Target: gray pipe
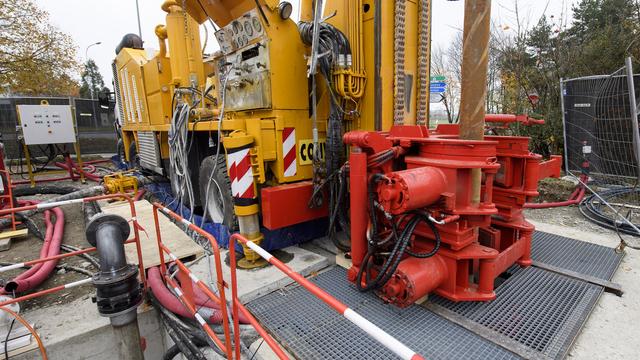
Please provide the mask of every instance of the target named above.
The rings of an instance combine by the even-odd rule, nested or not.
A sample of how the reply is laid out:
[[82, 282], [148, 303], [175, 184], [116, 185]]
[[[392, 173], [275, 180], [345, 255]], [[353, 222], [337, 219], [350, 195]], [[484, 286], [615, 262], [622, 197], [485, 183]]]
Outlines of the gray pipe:
[[122, 238], [123, 235], [121, 230], [117, 225], [107, 224], [102, 224], [96, 231], [97, 247], [99, 255], [100, 267], [101, 274], [111, 273], [110, 274], [114, 275], [123, 270], [127, 265], [125, 252], [123, 242], [127, 240]]
[[139, 326], [137, 320], [137, 308], [142, 300], [141, 287], [137, 277], [138, 273], [138, 267], [127, 263], [124, 244], [130, 233], [129, 223], [121, 216], [103, 213], [96, 202], [85, 203], [84, 209], [87, 241], [97, 248], [100, 266], [100, 272], [93, 277], [93, 282], [96, 289], [95, 301], [102, 316], [109, 317], [113, 329], [113, 333], [116, 344], [115, 352], [118, 359], [144, 360], [140, 342]]

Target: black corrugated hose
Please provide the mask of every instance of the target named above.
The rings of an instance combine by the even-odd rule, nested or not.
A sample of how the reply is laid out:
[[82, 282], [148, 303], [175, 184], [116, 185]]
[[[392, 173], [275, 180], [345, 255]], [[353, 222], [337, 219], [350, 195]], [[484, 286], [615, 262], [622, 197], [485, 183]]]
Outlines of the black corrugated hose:
[[[621, 214], [619, 210], [615, 215], [608, 213], [604, 211], [607, 207], [600, 198], [607, 202], [614, 202], [614, 198], [620, 198], [633, 195], [640, 195], [640, 188], [636, 187], [622, 187], [602, 191], [598, 193], [598, 196], [592, 195], [584, 199], [579, 206], [579, 210], [585, 218], [594, 223], [605, 228], [613, 230], [617, 232], [625, 246], [638, 250], [640, 247], [631, 245], [622, 238], [621, 234], [629, 235], [640, 238], [640, 234], [631, 226], [627, 222], [622, 220], [622, 217], [629, 219], [633, 209], [631, 209], [625, 214]], [[640, 224], [634, 223], [636, 227], [640, 228]]]

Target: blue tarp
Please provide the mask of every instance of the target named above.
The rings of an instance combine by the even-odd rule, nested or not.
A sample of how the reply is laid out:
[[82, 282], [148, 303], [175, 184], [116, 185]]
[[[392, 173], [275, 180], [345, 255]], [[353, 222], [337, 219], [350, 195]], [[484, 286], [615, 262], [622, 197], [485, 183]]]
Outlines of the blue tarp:
[[[326, 235], [328, 227], [328, 218], [323, 218], [275, 230], [269, 230], [263, 227], [261, 230], [264, 236], [264, 241], [260, 245], [268, 251], [285, 248], [289, 246], [300, 244]], [[187, 207], [179, 205], [172, 195], [171, 187], [169, 183], [153, 183], [155, 184], [146, 185], [145, 189], [150, 192], [169, 209], [186, 218], [189, 218], [190, 211]], [[221, 247], [228, 248], [230, 235], [229, 229], [225, 225], [216, 223], [210, 221], [204, 222], [202, 216], [194, 215], [192, 222], [214, 236]], [[112, 159], [116, 166], [122, 169], [126, 169], [127, 165], [121, 162], [119, 156], [115, 155]], [[242, 252], [242, 248], [238, 245], [237, 250]]]

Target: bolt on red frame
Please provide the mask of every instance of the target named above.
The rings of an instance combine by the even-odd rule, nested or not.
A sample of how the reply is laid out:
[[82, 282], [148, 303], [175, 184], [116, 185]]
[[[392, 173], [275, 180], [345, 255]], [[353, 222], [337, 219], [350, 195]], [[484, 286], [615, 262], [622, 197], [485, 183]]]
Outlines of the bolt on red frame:
[[[232, 287], [231, 308], [233, 319], [233, 343], [231, 339], [231, 334], [228, 316], [225, 289], [229, 286], [224, 280], [219, 247], [215, 237], [189, 221], [158, 203], [153, 203], [153, 212], [160, 259], [160, 269], [167, 283], [175, 292], [187, 309], [196, 319], [213, 342], [226, 354], [228, 359], [241, 359], [239, 323], [239, 313], [245, 316], [253, 327], [257, 331], [272, 350], [280, 359], [290, 359], [277, 343], [258, 322], [239, 300], [237, 296], [237, 286], [234, 265], [231, 269]], [[202, 281], [181, 262], [162, 242], [158, 215], [158, 211], [172, 219], [183, 224], [189, 229], [209, 240], [213, 253], [216, 278], [219, 297]], [[219, 305], [222, 315], [225, 341], [220, 340], [202, 317], [198, 314], [192, 287], [192, 281], [206, 296]], [[178, 268], [178, 276], [181, 280], [182, 288], [168, 275], [165, 258], [166, 254]], [[234, 260], [235, 251], [230, 251]]]
[[[142, 256], [139, 232], [140, 225], [137, 221], [134, 201], [128, 194], [106, 194], [92, 197], [47, 203], [42, 203], [7, 209], [0, 209], [0, 216], [29, 210], [48, 209], [67, 205], [90, 202], [109, 199], [123, 199], [129, 203], [132, 216], [130, 220], [133, 224], [134, 238], [126, 241], [124, 244], [135, 243], [137, 252], [138, 262], [140, 277], [144, 285], [144, 290], [147, 290], [147, 284]], [[92, 278], [82, 280], [39, 291], [6, 301], [0, 303], [0, 306], [3, 306], [27, 300], [90, 283]], [[3, 272], [37, 264], [92, 252], [96, 251], [97, 247], [92, 247], [84, 249], [54, 256], [39, 259], [2, 267], [0, 267], [0, 273]]]

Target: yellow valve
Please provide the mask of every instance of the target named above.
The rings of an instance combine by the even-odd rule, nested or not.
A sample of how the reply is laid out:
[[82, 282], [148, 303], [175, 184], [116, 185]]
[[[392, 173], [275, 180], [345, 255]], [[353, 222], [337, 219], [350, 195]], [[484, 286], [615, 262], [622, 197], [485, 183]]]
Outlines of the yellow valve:
[[104, 177], [104, 186], [107, 192], [111, 194], [120, 193], [133, 192], [134, 194], [138, 192], [138, 182], [136, 176], [125, 175], [133, 172], [131, 171], [127, 171], [125, 172], [118, 172]]

